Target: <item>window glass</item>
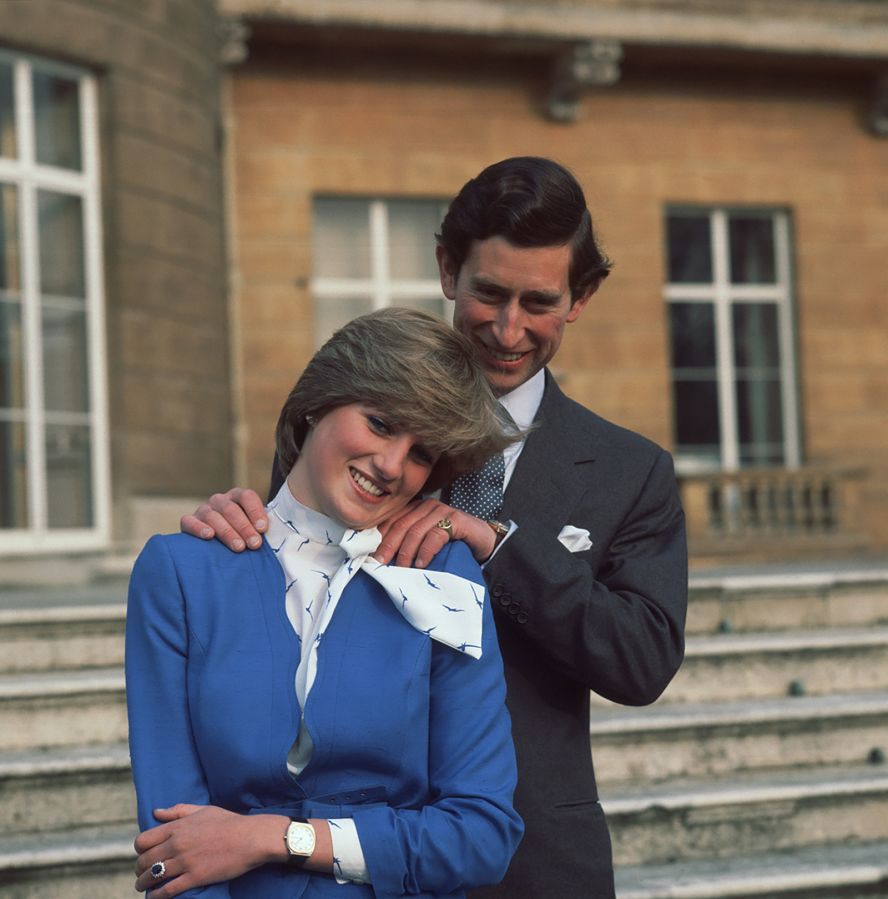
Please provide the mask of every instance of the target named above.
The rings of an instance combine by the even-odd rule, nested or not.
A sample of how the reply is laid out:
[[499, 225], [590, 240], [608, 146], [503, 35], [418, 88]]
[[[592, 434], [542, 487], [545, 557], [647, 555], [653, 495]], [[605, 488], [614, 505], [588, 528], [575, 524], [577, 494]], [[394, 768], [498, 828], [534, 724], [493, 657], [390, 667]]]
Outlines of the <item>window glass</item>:
[[324, 342], [337, 330], [356, 317], [372, 311], [372, 299], [367, 296], [343, 295], [345, 296], [326, 296], [317, 298], [314, 307], [314, 316], [316, 344], [320, 345]]
[[0, 409], [23, 409], [25, 404], [22, 322], [21, 307], [19, 303], [0, 301]]
[[739, 368], [764, 369], [778, 369], [780, 362], [778, 319], [778, 311], [775, 303], [747, 303], [734, 303], [732, 310], [735, 364]]
[[683, 302], [678, 301], [669, 304], [672, 363], [673, 368], [714, 368], [716, 364], [716, 356], [714, 314], [714, 305], [710, 302]]
[[667, 211], [666, 224], [670, 280], [665, 289], [670, 337], [676, 455], [678, 470], [690, 472], [712, 463], [732, 470], [743, 466], [797, 464], [800, 460], [796, 422], [796, 391], [788, 389], [795, 375], [792, 363], [792, 335], [782, 333], [788, 322], [791, 299], [787, 258], [777, 265], [778, 254], [787, 252], [777, 243], [778, 225], [786, 214], [776, 211], [719, 208], [703, 211], [682, 207]]
[[22, 422], [0, 420], [0, 529], [24, 528], [28, 526], [28, 496], [26, 458], [26, 428]]
[[393, 278], [406, 280], [417, 279], [434, 279], [438, 277], [434, 236], [441, 223], [441, 211], [437, 204], [421, 201], [396, 200], [388, 202], [390, 273]]
[[0, 291], [17, 295], [21, 286], [21, 273], [18, 214], [18, 192], [13, 185], [0, 183]]
[[776, 279], [775, 251], [772, 218], [731, 215], [729, 219], [730, 275], [731, 282], [735, 284], [774, 284]]
[[89, 410], [87, 359], [86, 317], [83, 308], [58, 308], [44, 303], [42, 311], [43, 363], [44, 383], [44, 405], [47, 410], [85, 412]]
[[672, 214], [667, 216], [667, 236], [668, 274], [670, 283], [708, 283], [712, 281], [712, 261], [709, 217], [705, 215], [698, 216], [681, 214]]
[[783, 413], [780, 381], [776, 378], [739, 378], [736, 383], [738, 429], [741, 452], [741, 463], [745, 465], [759, 465], [782, 464], [784, 460], [783, 441]]
[[717, 381], [710, 379], [692, 380], [688, 379], [676, 379], [673, 384], [673, 395], [675, 414], [675, 427], [677, 443], [681, 450], [689, 450], [695, 455], [702, 454], [717, 461], [719, 457], [720, 434]]
[[0, 61], [0, 157], [13, 158], [17, 156], [16, 141], [13, 70], [10, 64]]
[[371, 276], [371, 258], [369, 232], [369, 201], [360, 199], [340, 198], [316, 198], [314, 205], [314, 276], [322, 278], [365, 279]]
[[[6, 50], [0, 59], [0, 349], [0, 554], [96, 548], [107, 540], [106, 409], [94, 407], [95, 379], [104, 377], [103, 344], [88, 339], [102, 300], [100, 280], [88, 279], [87, 248], [92, 248], [101, 266], [100, 236], [86, 210], [101, 207], [96, 159], [87, 150], [95, 144], [96, 121], [84, 115], [84, 102], [93, 98], [96, 84], [87, 72]], [[18, 108], [18, 98], [26, 98], [31, 108]]]
[[33, 71], [33, 92], [35, 135], [35, 150], [37, 161], [42, 164], [77, 170], [82, 170], [80, 125], [79, 116], [79, 89], [76, 81], [39, 71]]
[[48, 506], [48, 523], [50, 528], [85, 528], [93, 524], [90, 431], [88, 425], [48, 425], [46, 429], [46, 483]]
[[40, 236], [40, 282], [43, 295], [48, 295], [85, 298], [85, 280], [82, 200], [78, 196], [41, 190], [38, 194], [38, 216]]

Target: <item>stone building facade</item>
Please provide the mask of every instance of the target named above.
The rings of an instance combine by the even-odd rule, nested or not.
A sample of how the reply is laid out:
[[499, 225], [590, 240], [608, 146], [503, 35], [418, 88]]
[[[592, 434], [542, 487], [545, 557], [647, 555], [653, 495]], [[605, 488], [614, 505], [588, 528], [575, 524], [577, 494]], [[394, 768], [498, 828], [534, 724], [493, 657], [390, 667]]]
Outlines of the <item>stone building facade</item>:
[[570, 166], [583, 185], [614, 271], [565, 340], [554, 371], [569, 394], [607, 417], [646, 434], [675, 451], [697, 560], [885, 552], [888, 547], [888, 466], [887, 267], [888, 8], [871, 0], [603, 0], [315, 1], [311, 0], [12, 0], [0, 5], [0, 325], [0, 551], [5, 567], [57, 553], [66, 561], [128, 554], [153, 530], [170, 530], [197, 499], [235, 482], [266, 490], [276, 416], [287, 391], [320, 340], [349, 316], [390, 303], [414, 303], [449, 314], [436, 282], [433, 235], [450, 196], [490, 161], [522, 153], [550, 156]]
[[0, 76], [4, 134], [0, 173], [4, 193], [3, 341], [0, 422], [3, 449], [1, 554], [8, 557], [104, 554], [131, 547], [134, 535], [152, 531], [167, 498], [178, 511], [183, 496], [204, 495], [232, 478], [230, 393], [223, 206], [218, 13], [212, 0], [157, 0], [135, 4], [121, 0], [14, 0], [0, 5]]
[[246, 30], [242, 63], [231, 68], [229, 102], [236, 364], [242, 384], [238, 420], [245, 481], [261, 490], [266, 485], [273, 424], [282, 397], [316, 344], [342, 316], [409, 297], [434, 307], [433, 238], [439, 205], [491, 160], [524, 153], [551, 156], [571, 167], [583, 185], [615, 270], [567, 337], [556, 368], [566, 390], [585, 405], [668, 446], [676, 453], [698, 559], [863, 552], [888, 548], [888, 462], [886, 269], [882, 262], [888, 225], [885, 65], [888, 58], [888, 10], [872, 2], [577, 2], [380, 3], [225, 0], [221, 7]]

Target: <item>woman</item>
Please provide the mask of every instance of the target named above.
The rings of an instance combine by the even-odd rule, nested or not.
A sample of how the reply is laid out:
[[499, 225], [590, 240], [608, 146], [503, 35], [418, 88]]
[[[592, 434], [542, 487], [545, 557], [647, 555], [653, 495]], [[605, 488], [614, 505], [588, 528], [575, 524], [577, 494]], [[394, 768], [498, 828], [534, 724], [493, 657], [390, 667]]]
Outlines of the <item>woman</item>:
[[269, 531], [262, 551], [241, 556], [181, 534], [151, 538], [134, 567], [128, 607], [126, 661], [131, 753], [141, 828], [136, 888], [161, 899], [182, 894], [221, 897], [451, 897], [501, 879], [524, 828], [510, 804], [516, 776], [498, 647], [480, 570], [464, 543], [447, 543], [449, 522], [441, 521], [443, 549], [425, 571], [378, 565], [373, 559], [381, 523], [423, 490], [434, 489], [508, 445], [496, 405], [464, 339], [434, 315], [392, 308], [356, 319], [336, 334], [313, 358], [288, 398], [277, 425], [277, 449], [287, 480], [269, 508]]

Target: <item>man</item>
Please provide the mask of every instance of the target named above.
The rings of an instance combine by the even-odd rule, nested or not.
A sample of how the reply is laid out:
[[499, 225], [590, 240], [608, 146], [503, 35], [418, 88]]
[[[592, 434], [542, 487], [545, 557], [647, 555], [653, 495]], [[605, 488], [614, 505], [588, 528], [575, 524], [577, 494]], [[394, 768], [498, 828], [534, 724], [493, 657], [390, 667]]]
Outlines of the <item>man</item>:
[[[476, 347], [490, 385], [526, 437], [506, 459], [501, 523], [485, 521], [434, 498], [419, 502], [387, 525], [378, 558], [423, 566], [452, 535], [440, 523], [449, 518], [453, 537], [466, 540], [484, 566], [503, 656], [519, 771], [516, 805], [527, 831], [502, 885], [474, 894], [487, 899], [614, 897], [610, 838], [599, 804], [589, 745], [589, 690], [618, 703], [644, 705], [657, 699], [681, 664], [687, 596], [687, 561], [684, 525], [670, 455], [646, 439], [606, 421], [564, 396], [546, 368], [561, 344], [565, 326], [576, 321], [606, 275], [610, 265], [598, 249], [582, 190], [571, 174], [551, 160], [523, 157], [498, 162], [467, 183], [452, 203], [438, 237], [437, 255], [443, 292], [454, 304], [454, 324]], [[216, 533], [231, 546], [259, 545], [252, 522], [265, 524], [261, 503], [254, 492], [237, 490], [216, 497], [182, 522], [183, 529], [206, 538]]]

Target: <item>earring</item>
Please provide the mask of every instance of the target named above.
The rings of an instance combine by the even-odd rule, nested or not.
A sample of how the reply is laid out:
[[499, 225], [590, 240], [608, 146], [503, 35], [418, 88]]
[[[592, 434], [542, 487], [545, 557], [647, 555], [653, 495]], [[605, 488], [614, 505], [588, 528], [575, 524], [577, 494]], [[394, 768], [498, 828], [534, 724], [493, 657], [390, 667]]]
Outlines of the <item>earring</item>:
[[307, 423], [311, 428], [317, 425], [317, 421], [314, 415], [306, 415], [305, 419]]

